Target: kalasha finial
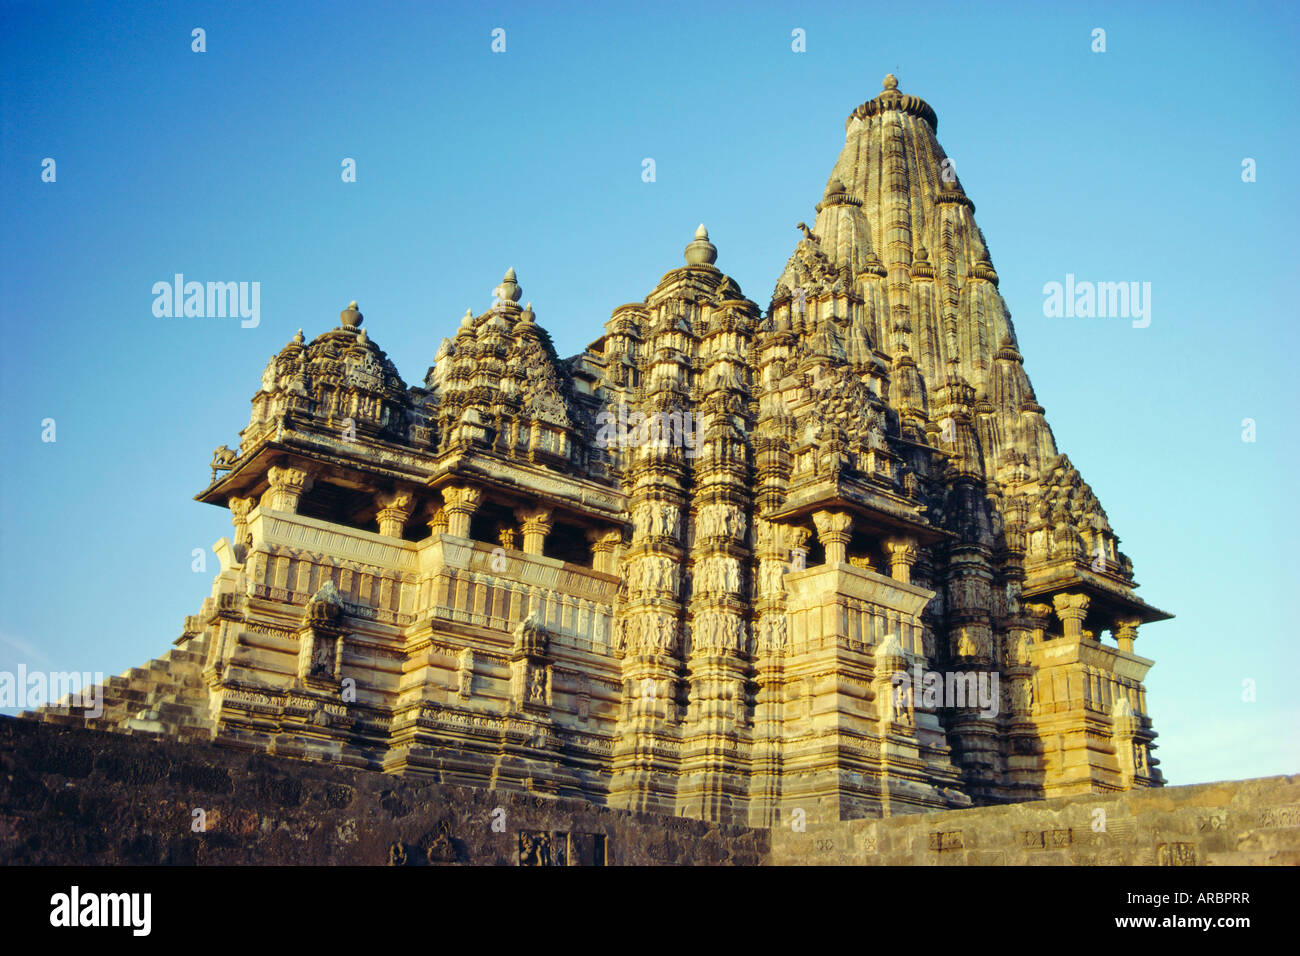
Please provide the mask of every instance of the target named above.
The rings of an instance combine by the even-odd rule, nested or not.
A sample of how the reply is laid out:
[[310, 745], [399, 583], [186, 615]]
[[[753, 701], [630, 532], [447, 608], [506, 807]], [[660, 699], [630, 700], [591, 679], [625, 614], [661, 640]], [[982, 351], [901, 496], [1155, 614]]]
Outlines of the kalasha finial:
[[357, 302], [354, 300], [349, 303], [347, 308], [340, 313], [340, 321], [343, 326], [349, 328], [358, 328], [361, 324], [363, 320], [363, 316], [358, 309]]
[[510, 267], [506, 272], [502, 282], [494, 292], [499, 304], [517, 303], [522, 295], [522, 291], [517, 281], [517, 277], [514, 268]]
[[898, 89], [898, 78], [893, 74], [891, 73], [886, 75], [883, 81], [883, 89], [889, 91]]
[[684, 254], [686, 261], [689, 265], [712, 265], [717, 259], [717, 249], [709, 240], [707, 230], [702, 222], [695, 232], [694, 240], [686, 247]]
[[466, 312], [459, 325], [463, 328], [473, 328], [474, 320], [472, 308], [467, 308]]
[[299, 328], [293, 338], [293, 342], [298, 344], [302, 344], [305, 340], [303, 329]]

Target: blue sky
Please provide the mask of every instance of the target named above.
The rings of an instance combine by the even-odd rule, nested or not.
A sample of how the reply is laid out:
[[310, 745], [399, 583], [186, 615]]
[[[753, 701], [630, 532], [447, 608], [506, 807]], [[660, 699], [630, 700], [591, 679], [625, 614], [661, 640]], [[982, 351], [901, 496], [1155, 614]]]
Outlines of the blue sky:
[[[0, 666], [118, 672], [164, 653], [207, 594], [217, 562], [194, 574], [191, 553], [230, 533], [229, 513], [190, 500], [208, 482], [211, 449], [236, 442], [265, 362], [301, 327], [309, 337], [332, 327], [349, 299], [358, 299], [370, 334], [415, 384], [468, 307], [481, 312], [508, 265], [565, 356], [596, 338], [614, 306], [643, 298], [705, 221], [724, 269], [763, 307], [843, 144], [845, 117], [892, 73], [938, 111], [939, 136], [976, 205], [1035, 389], [1060, 444], [1100, 497], [1149, 601], [1178, 617], [1143, 629], [1136, 650], [1157, 660], [1147, 682], [1165, 776], [1176, 784], [1299, 770], [1296, 627], [1297, 324], [1295, 195], [1284, 187], [1299, 154], [1295, 7], [1289, 4], [853, 4], [522, 4], [3, 4], [0, 8], [0, 214], [3, 218], [0, 527]], [[155, 318], [151, 286], [179, 272], [193, 279], [261, 282], [261, 321]], [[1142, 330], [1121, 319], [1044, 318], [1042, 286], [1065, 278], [1152, 283], [1152, 324]], [[356, 159], [357, 183], [341, 182], [341, 162]], [[191, 52], [193, 28], [206, 30], [206, 53]], [[506, 52], [491, 52], [492, 29], [506, 30]], [[43, 158], [56, 160], [56, 182], [41, 182]], [[57, 442], [41, 442], [44, 418], [55, 419]], [[1256, 420], [1256, 442], [1242, 442], [1242, 419]], [[806, 53], [791, 51], [793, 29], [806, 31]], [[1244, 158], [1255, 159], [1257, 181], [1241, 181]], [[1106, 52], [1092, 52], [1094, 28], [1106, 30]], [[656, 182], [642, 182], [644, 158], [656, 160]]]

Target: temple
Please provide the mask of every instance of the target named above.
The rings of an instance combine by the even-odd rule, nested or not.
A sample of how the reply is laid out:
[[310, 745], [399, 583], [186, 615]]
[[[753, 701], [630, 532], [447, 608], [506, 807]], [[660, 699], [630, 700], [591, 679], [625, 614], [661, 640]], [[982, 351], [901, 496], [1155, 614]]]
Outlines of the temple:
[[773, 827], [800, 810], [813, 820], [851, 819], [1162, 785], [1143, 682], [1152, 661], [1134, 652], [1139, 625], [1170, 617], [1136, 596], [1132, 566], [1094, 493], [1058, 448], [1031, 386], [974, 208], [937, 140], [935, 111], [887, 77], [882, 92], [849, 115], [845, 145], [764, 310], [714, 264], [719, 254], [701, 225], [680, 262], [640, 301], [620, 306], [582, 354], [561, 360], [510, 270], [485, 312], [468, 311], [419, 386], [407, 386], [352, 302], [336, 327], [309, 339], [300, 331], [266, 366], [237, 449], [219, 448], [200, 501], [230, 510], [234, 532], [214, 545], [221, 564], [212, 592], [166, 656], [107, 682], [102, 716], [46, 707], [40, 719], [131, 733], [214, 740], [223, 746], [711, 821]]

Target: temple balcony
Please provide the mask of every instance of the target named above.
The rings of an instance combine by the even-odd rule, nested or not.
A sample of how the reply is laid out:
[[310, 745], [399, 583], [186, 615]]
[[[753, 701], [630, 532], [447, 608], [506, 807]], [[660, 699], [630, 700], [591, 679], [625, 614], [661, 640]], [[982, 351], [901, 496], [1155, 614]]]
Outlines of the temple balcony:
[[848, 563], [829, 563], [786, 574], [785, 581], [788, 591], [789, 636], [793, 653], [830, 647], [868, 654], [891, 635], [897, 635], [905, 652], [921, 656], [923, 652], [920, 613], [935, 596], [934, 592]]
[[532, 612], [537, 623], [551, 632], [552, 646], [612, 657], [614, 652], [612, 635], [613, 604], [618, 586], [617, 576], [540, 554], [532, 554], [446, 534], [437, 534], [419, 545], [419, 585], [416, 603], [420, 617], [433, 615], [435, 631], [444, 622], [509, 633]]

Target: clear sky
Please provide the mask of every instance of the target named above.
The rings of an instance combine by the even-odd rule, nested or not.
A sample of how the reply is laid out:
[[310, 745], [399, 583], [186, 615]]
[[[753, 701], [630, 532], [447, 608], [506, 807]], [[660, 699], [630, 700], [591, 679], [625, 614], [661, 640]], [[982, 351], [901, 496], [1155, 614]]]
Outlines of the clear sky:
[[[724, 269], [762, 307], [822, 193], [852, 108], [875, 96], [887, 71], [937, 110], [939, 136], [976, 205], [1033, 384], [1059, 443], [1100, 497], [1148, 601], [1178, 616], [1142, 630], [1136, 651], [1157, 660], [1147, 682], [1163, 770], [1172, 784], [1300, 771], [1297, 630], [1297, 413], [1296, 195], [1284, 188], [1299, 156], [1296, 4], [856, 3], [837, 4], [35, 4], [0, 4], [0, 203], [3, 287], [0, 666], [117, 673], [165, 652], [209, 591], [217, 560], [194, 573], [192, 551], [231, 533], [229, 513], [191, 500], [208, 483], [211, 449], [236, 443], [267, 360], [301, 327], [309, 338], [331, 327], [350, 298], [409, 383], [417, 384], [468, 306], [480, 313], [509, 265], [564, 356], [596, 338], [614, 306], [644, 298], [705, 221]], [[178, 272], [193, 280], [260, 282], [260, 325], [244, 329], [238, 319], [155, 318], [151, 288]], [[1151, 321], [1044, 317], [1043, 285], [1070, 274], [1082, 280], [1151, 282]], [[356, 160], [356, 183], [342, 182], [343, 159]], [[194, 28], [206, 30], [206, 53], [192, 52]], [[505, 53], [492, 52], [493, 29], [505, 30]], [[43, 159], [55, 159], [55, 182], [42, 181]], [[642, 181], [643, 159], [655, 160], [656, 181]], [[1256, 182], [1242, 182], [1244, 159], [1254, 159]], [[793, 52], [793, 30], [805, 30], [806, 52]], [[46, 418], [55, 419], [55, 442], [41, 441]], [[1255, 420], [1255, 442], [1242, 441], [1245, 418]], [[1105, 52], [1093, 52], [1095, 28], [1105, 29]]]

